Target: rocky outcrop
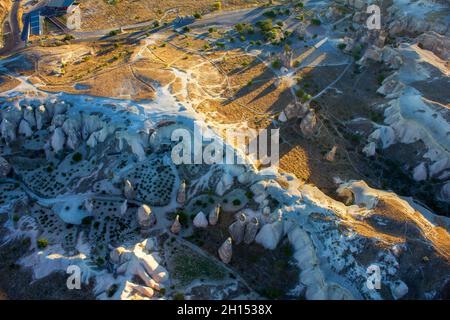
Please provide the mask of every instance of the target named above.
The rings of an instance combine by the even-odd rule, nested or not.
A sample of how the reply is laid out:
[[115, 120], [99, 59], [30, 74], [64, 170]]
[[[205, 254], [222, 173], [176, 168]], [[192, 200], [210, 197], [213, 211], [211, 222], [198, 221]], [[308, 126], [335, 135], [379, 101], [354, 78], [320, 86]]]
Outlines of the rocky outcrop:
[[194, 226], [198, 228], [206, 228], [208, 225], [208, 221], [204, 213], [200, 211], [195, 217], [193, 221]]
[[326, 154], [324, 158], [326, 161], [333, 162], [335, 161], [335, 158], [337, 150], [337, 146], [333, 146], [333, 148]]
[[[167, 271], [158, 261], [154, 253], [151, 252], [153, 248], [152, 239], [147, 239], [140, 243], [138, 243], [130, 249], [119, 247], [111, 251], [110, 256], [110, 261], [113, 263], [118, 275], [122, 275], [128, 279], [125, 284], [123, 292], [118, 292], [117, 295], [122, 299], [129, 299], [132, 294], [142, 298], [152, 298], [154, 294], [154, 290], [160, 291], [169, 280], [169, 275]], [[131, 281], [133, 277], [137, 277], [145, 284], [143, 285], [133, 284]]]
[[217, 204], [216, 207], [215, 207], [211, 210], [209, 215], [208, 216], [209, 224], [212, 225], [216, 225], [218, 222], [221, 210], [221, 208], [220, 204]]
[[446, 36], [437, 33], [432, 31], [424, 33], [417, 37], [418, 46], [424, 49], [432, 51], [437, 56], [444, 60], [450, 60], [450, 38]]
[[254, 241], [259, 228], [259, 221], [257, 217], [254, 217], [250, 219], [250, 220], [247, 224], [245, 229], [244, 238], [244, 242], [245, 244], [249, 244], [253, 242]]
[[243, 240], [247, 221], [247, 217], [244, 213], [240, 213], [242, 214], [239, 214], [238, 218], [234, 223], [230, 225], [229, 230], [231, 236], [233, 240], [236, 244], [240, 244]]
[[64, 149], [65, 141], [66, 140], [65, 135], [62, 129], [57, 127], [53, 133], [51, 140], [51, 146], [54, 152], [57, 153]]
[[131, 182], [127, 179], [124, 182], [124, 187], [123, 192], [125, 197], [130, 200], [135, 198], [135, 191], [133, 187]]
[[178, 203], [183, 206], [186, 200], [186, 182], [183, 180], [181, 183], [177, 193], [177, 199], [176, 197], [177, 203]]
[[33, 133], [33, 132], [29, 123], [24, 119], [22, 119], [19, 125], [19, 134], [20, 134], [26, 137], [31, 137]]
[[66, 140], [67, 147], [73, 150], [75, 150], [78, 146], [81, 140], [81, 123], [79, 118], [77, 117], [69, 117], [64, 123], [62, 127], [67, 137], [67, 142]]
[[150, 207], [144, 204], [138, 208], [137, 213], [137, 220], [139, 225], [143, 228], [148, 228], [157, 223], [156, 218], [152, 211]]
[[17, 139], [16, 130], [17, 129], [16, 125], [12, 122], [5, 118], [1, 121], [0, 128], [0, 132], [2, 137], [8, 145], [15, 141]]
[[224, 242], [218, 250], [218, 254], [221, 260], [226, 264], [230, 263], [232, 256], [232, 238], [230, 237]]
[[317, 125], [317, 118], [314, 112], [314, 111], [311, 110], [302, 120], [300, 126], [301, 132], [302, 132], [304, 136], [309, 137], [313, 135], [315, 131], [315, 129]]
[[6, 159], [0, 156], [0, 178], [6, 177], [9, 173], [11, 171], [11, 167], [9, 163], [8, 163]]
[[170, 231], [174, 234], [179, 234], [181, 230], [181, 223], [179, 221], [179, 215], [177, 215], [170, 229]]
[[272, 250], [276, 248], [283, 234], [283, 221], [281, 219], [269, 224], [265, 224], [261, 229], [257, 235], [255, 241], [260, 244], [267, 249]]

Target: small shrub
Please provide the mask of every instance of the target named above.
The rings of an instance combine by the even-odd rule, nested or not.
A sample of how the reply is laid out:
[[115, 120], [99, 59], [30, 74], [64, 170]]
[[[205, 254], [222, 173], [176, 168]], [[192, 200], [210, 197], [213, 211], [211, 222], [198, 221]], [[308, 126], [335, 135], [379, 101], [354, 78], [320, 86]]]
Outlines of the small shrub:
[[216, 10], [221, 10], [222, 8], [222, 3], [219, 1], [215, 2], [213, 5], [213, 9]]
[[241, 205], [241, 200], [239, 199], [234, 199], [232, 202], [232, 203], [234, 206], [238, 206]]
[[100, 267], [104, 265], [105, 263], [105, 261], [103, 257], [98, 257], [96, 260], [96, 262], [97, 266], [101, 266]]
[[179, 216], [179, 220], [180, 224], [184, 226], [188, 226], [189, 222], [188, 215], [184, 212], [180, 211], [175, 214]]
[[273, 65], [271, 66], [275, 69], [280, 69], [281, 67], [281, 62], [278, 58], [277, 60], [274, 60], [271, 65]]
[[74, 154], [72, 158], [72, 160], [76, 163], [81, 161], [82, 159], [82, 154], [78, 152]]
[[65, 35], [63, 40], [65, 41], [69, 41], [75, 39], [75, 38], [74, 36], [70, 34], [67, 34]]
[[315, 18], [311, 19], [311, 24], [318, 26], [321, 25], [321, 21], [319, 19]]
[[84, 217], [82, 220], [82, 224], [85, 225], [90, 225], [92, 221], [93, 217], [91, 216], [87, 216], [89, 217]]
[[48, 240], [44, 239], [40, 239], [38, 240], [37, 241], [37, 246], [39, 249], [43, 249], [47, 247], [48, 245]]
[[120, 30], [112, 30], [111, 32], [110, 30], [109, 36], [115, 36], [119, 34], [120, 34]]
[[196, 12], [197, 13], [193, 13], [195, 14], [193, 15], [195, 19], [200, 19], [202, 17], [200, 13]]
[[107, 290], [107, 296], [110, 298], [116, 293], [118, 289], [118, 285], [116, 284], [114, 284], [110, 286]]
[[174, 300], [184, 300], [185, 298], [184, 294], [182, 293], [176, 293], [174, 296]]

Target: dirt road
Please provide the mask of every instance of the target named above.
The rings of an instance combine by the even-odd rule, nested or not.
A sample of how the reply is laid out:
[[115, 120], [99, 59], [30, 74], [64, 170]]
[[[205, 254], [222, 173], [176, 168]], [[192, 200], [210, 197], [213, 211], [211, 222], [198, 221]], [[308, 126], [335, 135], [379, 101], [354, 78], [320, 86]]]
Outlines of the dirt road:
[[0, 55], [7, 55], [12, 53], [17, 50], [21, 49], [25, 46], [25, 42], [21, 38], [21, 32], [18, 17], [18, 13], [20, 6], [20, 0], [16, 0], [13, 4], [12, 9], [8, 16], [7, 16], [3, 25], [4, 43], [4, 47], [0, 51]]

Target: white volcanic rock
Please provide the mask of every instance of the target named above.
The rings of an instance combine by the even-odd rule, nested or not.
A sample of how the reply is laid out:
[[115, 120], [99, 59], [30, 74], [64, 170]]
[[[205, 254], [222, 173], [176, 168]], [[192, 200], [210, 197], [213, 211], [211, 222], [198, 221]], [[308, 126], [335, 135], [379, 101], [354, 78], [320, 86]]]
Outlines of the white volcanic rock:
[[314, 111], [310, 111], [302, 120], [300, 126], [300, 128], [303, 134], [308, 137], [309, 136], [313, 135], [317, 124], [317, 119], [315, 114]]
[[446, 201], [449, 202], [450, 202], [450, 182], [448, 182], [442, 187], [441, 192], [441, 198]]
[[146, 228], [151, 226], [155, 224], [156, 222], [156, 218], [152, 211], [150, 207], [144, 204], [138, 208], [137, 213], [137, 219], [140, 226]]
[[124, 182], [124, 187], [123, 191], [124, 195], [127, 199], [134, 199], [135, 195], [135, 191], [131, 183], [127, 178]]
[[160, 285], [166, 283], [169, 279], [169, 275], [167, 271], [158, 261], [154, 256], [145, 249], [147, 240], [135, 245], [131, 250], [126, 249], [114, 250], [116, 251], [111, 257], [111, 261], [118, 261], [122, 264], [117, 269], [117, 274], [133, 275], [137, 276], [149, 287], [158, 290], [163, 286]]
[[377, 93], [384, 95], [388, 98], [395, 98], [399, 97], [405, 87], [406, 86], [397, 79], [398, 73], [395, 73], [385, 79], [382, 83], [382, 87], [378, 88]]
[[267, 206], [263, 208], [262, 213], [261, 219], [262, 224], [272, 223], [271, 222], [271, 210], [269, 206]]
[[21, 134], [25, 136], [25, 137], [29, 137], [32, 136], [33, 132], [31, 128], [29, 123], [24, 119], [22, 119], [19, 125], [19, 134]]
[[249, 244], [253, 242], [254, 241], [259, 228], [259, 221], [257, 217], [252, 217], [246, 226], [244, 236], [244, 243]]
[[328, 291], [326, 286], [313, 285], [308, 287], [307, 288], [305, 295], [305, 298], [308, 300], [326, 300], [327, 298], [327, 291]]
[[382, 61], [390, 67], [390, 68], [395, 69], [399, 69], [403, 63], [403, 60], [401, 56], [398, 52], [398, 51], [394, 49], [389, 46], [385, 46], [382, 51]]
[[247, 184], [251, 183], [254, 179], [255, 177], [255, 173], [252, 171], [245, 171], [245, 172], [238, 176], [238, 179], [239, 183], [243, 184]]
[[365, 146], [362, 151], [366, 156], [371, 157], [369, 156], [374, 156], [376, 152], [376, 144], [373, 142], [371, 142]]
[[300, 279], [302, 283], [308, 286], [311, 286], [315, 284], [319, 284], [321, 287], [325, 286], [325, 281], [322, 273], [319, 268], [312, 268], [304, 270], [300, 273]]
[[53, 116], [54, 117], [57, 115], [64, 114], [67, 112], [68, 108], [68, 106], [65, 101], [57, 101], [54, 103], [49, 105], [49, 110]]
[[181, 230], [181, 223], [179, 221], [179, 215], [177, 215], [170, 229], [171, 232], [175, 234], [179, 234]]
[[21, 109], [18, 105], [13, 105], [8, 107], [7, 106], [6, 110], [2, 111], [1, 116], [5, 119], [12, 123], [16, 126], [18, 126], [18, 125], [21, 120], [23, 116], [23, 113]]
[[184, 204], [186, 200], [186, 182], [183, 180], [181, 183], [177, 193], [177, 197], [176, 200], [178, 204], [184, 205]]
[[387, 8], [390, 23], [386, 29], [391, 36], [406, 35], [414, 36], [429, 31], [433, 31], [439, 34], [447, 34], [449, 30], [449, 25], [445, 18], [440, 17], [437, 15], [430, 16], [433, 12], [437, 12], [441, 10], [446, 10], [446, 8], [438, 4], [431, 1], [422, 1], [415, 3], [412, 1], [407, 1], [399, 2], [395, 1], [391, 7]]
[[292, 119], [296, 118], [303, 117], [309, 112], [308, 104], [303, 104], [299, 102], [291, 104], [289, 104], [283, 111], [283, 113], [286, 119], [286, 121]]
[[282, 111], [278, 118], [278, 120], [282, 122], [286, 122], [288, 120], [286, 115], [284, 111]]
[[245, 226], [247, 222], [247, 217], [244, 213], [240, 213], [242, 214], [239, 214], [238, 218], [234, 223], [229, 226], [229, 231], [233, 240], [236, 244], [240, 244], [243, 241], [244, 237], [245, 230]]
[[110, 261], [115, 264], [122, 264], [125, 262], [130, 260], [131, 258], [132, 253], [128, 250], [123, 247], [117, 247], [110, 252]]
[[3, 119], [0, 125], [0, 129], [1, 135], [5, 140], [6, 143], [8, 144], [16, 140], [17, 137], [16, 132], [16, 128], [15, 124], [11, 122], [7, 119]]
[[218, 222], [221, 210], [221, 208], [220, 204], [217, 204], [215, 208], [214, 206], [213, 210], [212, 208], [208, 216], [209, 224], [212, 225], [216, 225]]
[[442, 35], [432, 31], [431, 32], [427, 32], [420, 35], [417, 39], [418, 43], [425, 49], [431, 51], [444, 60], [450, 60], [450, 37]]
[[333, 148], [326, 154], [324, 158], [326, 158], [324, 159], [330, 162], [334, 162], [337, 150], [337, 146], [333, 146]]
[[327, 299], [330, 300], [336, 300], [340, 301], [341, 300], [354, 300], [354, 298], [352, 294], [346, 289], [334, 283], [327, 283]]
[[283, 232], [283, 224], [282, 220], [278, 220], [270, 224], [265, 224], [261, 229], [257, 235], [255, 241], [260, 244], [267, 249], [271, 250], [275, 249], [281, 239]]
[[427, 170], [426, 166], [424, 162], [421, 162], [418, 166], [414, 168], [413, 173], [413, 179], [416, 181], [423, 181], [427, 179]]
[[87, 140], [93, 132], [97, 131], [103, 128], [104, 125], [99, 116], [95, 115], [84, 115], [82, 119], [83, 124], [82, 127], [82, 136], [83, 140]]
[[35, 111], [36, 125], [38, 130], [45, 129], [45, 124], [46, 124], [48, 120], [48, 116], [46, 108], [42, 105], [33, 110]]
[[68, 147], [74, 150], [77, 148], [80, 142], [81, 137], [80, 133], [81, 125], [80, 120], [78, 116], [73, 116], [75, 117], [70, 116], [64, 123], [62, 127], [67, 137], [67, 141], [66, 142]]
[[129, 201], [125, 200], [124, 201], [120, 207], [119, 210], [121, 211], [119, 211], [121, 215], [124, 215], [128, 209], [128, 202]]
[[84, 202], [84, 206], [87, 212], [92, 213], [94, 209], [94, 205], [92, 199], [86, 199]]
[[53, 117], [52, 122], [51, 122], [53, 126], [58, 127], [62, 127], [64, 123], [66, 120], [66, 115], [64, 114], [58, 114]]
[[388, 126], [379, 126], [379, 128], [374, 131], [369, 137], [369, 141], [372, 140], [377, 141], [381, 141], [381, 144], [383, 149], [387, 148], [393, 144], [396, 143], [397, 140], [394, 129]]
[[129, 281], [126, 281], [124, 287], [124, 288], [120, 294], [120, 299], [123, 300], [140, 300], [149, 299], [153, 297], [154, 295], [154, 291], [152, 288], [145, 286], [135, 284]]
[[136, 155], [139, 161], [143, 161], [146, 157], [146, 153], [145, 152], [144, 147], [146, 143], [144, 141], [147, 139], [143, 139], [139, 133], [126, 131], [117, 131], [116, 134], [117, 143], [117, 147], [119, 151], [123, 151], [125, 147], [125, 143], [131, 148], [131, 152]]
[[227, 190], [228, 191], [230, 189], [234, 182], [233, 176], [227, 173], [225, 173], [217, 185], [215, 191], [218, 196], [223, 196]]
[[409, 290], [407, 285], [402, 281], [401, 280], [400, 280], [395, 281], [391, 286], [391, 291], [393, 298], [397, 300], [402, 298], [403, 297], [407, 294]]
[[29, 123], [32, 128], [35, 128], [36, 126], [36, 120], [34, 110], [31, 106], [27, 106], [22, 109], [23, 111], [23, 118]]
[[362, 58], [357, 62], [362, 65], [366, 64], [367, 60], [369, 60], [377, 62], [381, 62], [382, 60], [382, 53], [381, 49], [374, 46], [371, 46], [373, 47], [367, 49], [364, 54]]
[[97, 146], [98, 142], [96, 135], [96, 133], [92, 133], [86, 142], [87, 146], [89, 146], [91, 148], [95, 148]]
[[57, 153], [64, 149], [65, 141], [65, 135], [62, 129], [58, 127], [58, 128], [55, 129], [51, 138], [51, 145], [54, 152]]
[[87, 141], [87, 145], [92, 148], [96, 148], [94, 147], [97, 146], [98, 143], [103, 143], [106, 139], [107, 138], [109, 133], [108, 131], [108, 127], [103, 127], [101, 130], [94, 132], [90, 135]]
[[226, 264], [227, 264], [231, 261], [232, 255], [232, 241], [231, 237], [224, 242], [218, 250], [218, 253], [221, 260]]
[[4, 177], [7, 176], [11, 169], [11, 168], [10, 164], [6, 161], [6, 159], [0, 156], [0, 177]]
[[206, 228], [208, 225], [208, 221], [205, 215], [201, 210], [195, 217], [193, 221], [194, 226], [198, 228]]
[[447, 158], [443, 158], [430, 165], [430, 176], [432, 177], [437, 175], [441, 172], [449, 168], [450, 168], [450, 160]]

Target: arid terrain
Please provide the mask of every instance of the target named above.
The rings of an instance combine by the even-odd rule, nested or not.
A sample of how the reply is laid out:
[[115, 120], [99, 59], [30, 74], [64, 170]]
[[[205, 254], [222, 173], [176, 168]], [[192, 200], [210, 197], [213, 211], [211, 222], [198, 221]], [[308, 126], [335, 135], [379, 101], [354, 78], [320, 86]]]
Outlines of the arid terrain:
[[[82, 1], [64, 15], [42, 17], [42, 35], [25, 33], [31, 13], [48, 5], [40, 1], [18, 1], [18, 11], [10, 16], [11, 4], [0, 2], [0, 14], [17, 22], [25, 32], [4, 35], [6, 45], [0, 65], [0, 207], [5, 258], [0, 265], [8, 276], [0, 279], [0, 297], [14, 299], [352, 299], [440, 299], [449, 295], [450, 257], [450, 181], [449, 40], [450, 8], [446, 2], [392, 0], [380, 3], [381, 28], [369, 29], [368, 1], [152, 1]], [[195, 134], [206, 129], [240, 155], [247, 153], [252, 137], [244, 141], [226, 140], [227, 133], [269, 129], [279, 130], [279, 161], [269, 166], [244, 155], [242, 164], [174, 163], [173, 151], [179, 141], [172, 136], [180, 130]], [[78, 292], [66, 289], [66, 268], [74, 265], [81, 269], [83, 287]], [[61, 27], [80, 11], [80, 28]], [[373, 269], [382, 286], [375, 290], [368, 284]], [[199, 151], [210, 150], [214, 144], [207, 139]], [[30, 278], [34, 280], [30, 290], [24, 290]]]

